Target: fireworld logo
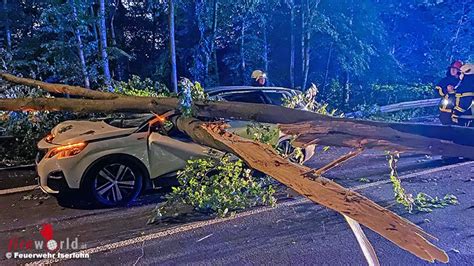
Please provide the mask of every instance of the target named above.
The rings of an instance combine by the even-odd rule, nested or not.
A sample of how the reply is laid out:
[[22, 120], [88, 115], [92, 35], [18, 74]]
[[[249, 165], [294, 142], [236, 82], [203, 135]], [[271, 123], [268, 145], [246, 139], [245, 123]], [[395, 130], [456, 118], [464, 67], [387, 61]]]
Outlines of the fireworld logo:
[[53, 228], [51, 224], [43, 224], [40, 229], [40, 233], [43, 239], [43, 240], [24, 239], [15, 237], [9, 239], [8, 250], [10, 252], [19, 251], [38, 250], [45, 250], [49, 252], [56, 252], [61, 249], [62, 250], [77, 250], [85, 248], [85, 245], [79, 245], [79, 241], [77, 237], [73, 239], [68, 237], [64, 240], [59, 241], [54, 239], [54, 232]]

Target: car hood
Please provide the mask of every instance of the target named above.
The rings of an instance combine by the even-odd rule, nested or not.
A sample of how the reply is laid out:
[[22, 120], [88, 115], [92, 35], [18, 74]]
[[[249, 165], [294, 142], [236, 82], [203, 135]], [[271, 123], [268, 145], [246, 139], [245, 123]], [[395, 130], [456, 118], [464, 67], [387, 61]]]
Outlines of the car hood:
[[49, 142], [54, 145], [64, 145], [73, 143], [77, 142], [93, 140], [104, 138], [126, 135], [133, 133], [137, 128], [127, 128], [123, 129], [112, 126], [102, 121], [66, 121], [59, 124], [52, 129], [51, 133], [54, 138]]

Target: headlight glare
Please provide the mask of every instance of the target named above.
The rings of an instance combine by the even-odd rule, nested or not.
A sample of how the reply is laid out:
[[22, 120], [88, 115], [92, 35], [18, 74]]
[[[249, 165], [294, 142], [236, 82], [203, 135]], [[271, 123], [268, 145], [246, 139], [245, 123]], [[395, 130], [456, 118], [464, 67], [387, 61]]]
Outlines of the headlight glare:
[[49, 151], [47, 158], [51, 158], [57, 155], [59, 159], [64, 158], [66, 158], [74, 156], [80, 153], [87, 145], [87, 143], [83, 142], [78, 143], [70, 144], [54, 148]]

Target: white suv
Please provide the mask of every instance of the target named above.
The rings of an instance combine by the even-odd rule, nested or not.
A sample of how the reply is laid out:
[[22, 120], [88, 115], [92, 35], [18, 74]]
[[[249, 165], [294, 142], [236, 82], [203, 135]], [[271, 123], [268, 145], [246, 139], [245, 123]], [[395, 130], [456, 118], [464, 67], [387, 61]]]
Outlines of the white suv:
[[110, 206], [124, 205], [135, 199], [147, 182], [156, 178], [174, 174], [185, 166], [187, 160], [194, 157], [213, 156], [218, 156], [222, 153], [207, 147], [197, 144], [167, 125], [173, 125], [165, 122], [166, 116], [141, 115], [126, 119], [108, 119], [101, 121], [66, 121], [56, 126], [49, 135], [40, 141], [38, 145], [37, 168], [40, 186], [44, 192], [51, 194], [66, 193], [72, 190], [80, 190], [90, 196], [101, 205]]
[[[176, 130], [171, 121], [176, 117], [169, 113], [160, 116], [150, 115], [135, 115], [126, 119], [118, 118], [114, 119], [110, 118], [100, 121], [68, 121], [61, 123], [54, 128], [48, 136], [41, 140], [38, 144], [37, 168], [40, 186], [44, 192], [51, 194], [66, 194], [72, 190], [80, 190], [101, 205], [110, 206], [124, 205], [135, 199], [145, 185], [153, 184], [158, 177], [174, 176], [178, 170], [183, 169], [188, 159], [209, 156], [217, 157], [222, 156], [222, 152], [192, 142], [190, 138]], [[283, 97], [290, 97], [298, 92], [283, 88], [230, 87], [217, 87], [207, 91], [211, 99], [281, 105]], [[278, 150], [291, 160], [295, 151], [290, 142], [290, 137], [281, 135], [275, 140]], [[246, 121], [228, 121], [231, 126], [229, 130], [246, 138]], [[314, 145], [303, 148], [302, 155], [306, 161], [314, 154]]]

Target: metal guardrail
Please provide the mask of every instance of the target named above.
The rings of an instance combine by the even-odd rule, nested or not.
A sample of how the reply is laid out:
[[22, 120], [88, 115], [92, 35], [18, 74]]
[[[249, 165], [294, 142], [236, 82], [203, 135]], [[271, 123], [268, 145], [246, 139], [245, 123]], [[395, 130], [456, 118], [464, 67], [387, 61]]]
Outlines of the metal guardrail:
[[440, 100], [439, 98], [434, 98], [436, 99], [431, 99], [412, 101], [398, 103], [384, 106], [380, 107], [380, 112], [385, 113], [394, 112], [398, 111], [411, 109], [416, 108], [420, 108], [436, 106], [439, 104]]
[[439, 97], [434, 99], [428, 99], [404, 102], [393, 104], [382, 106], [375, 106], [371, 110], [367, 111], [358, 111], [344, 114], [346, 117], [353, 118], [359, 118], [370, 115], [378, 113], [387, 113], [418, 108], [423, 108], [437, 106], [440, 101]]

